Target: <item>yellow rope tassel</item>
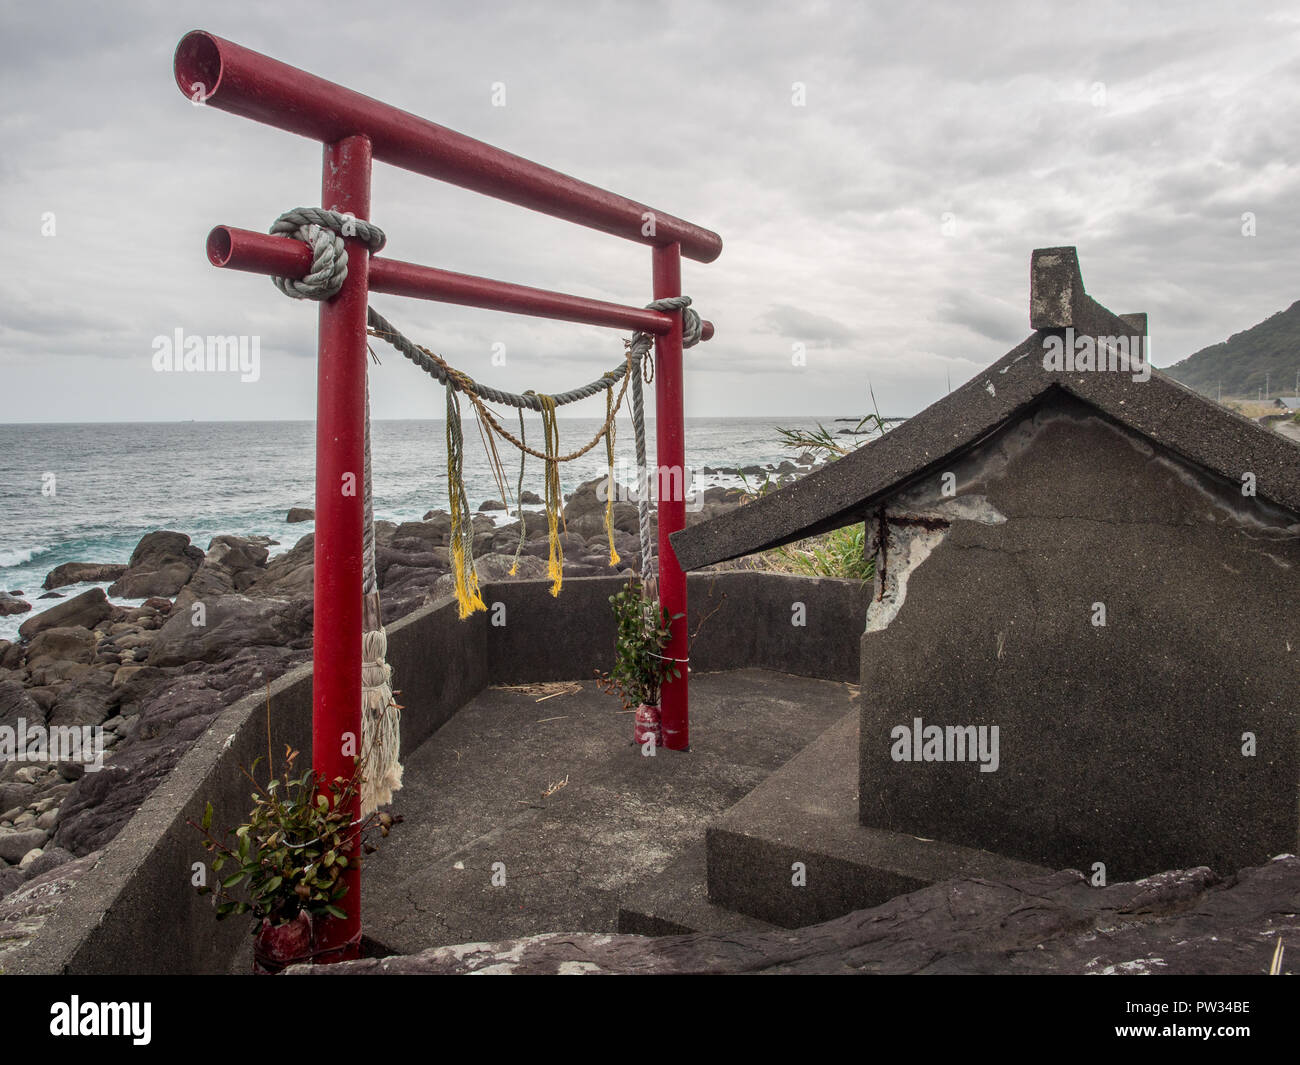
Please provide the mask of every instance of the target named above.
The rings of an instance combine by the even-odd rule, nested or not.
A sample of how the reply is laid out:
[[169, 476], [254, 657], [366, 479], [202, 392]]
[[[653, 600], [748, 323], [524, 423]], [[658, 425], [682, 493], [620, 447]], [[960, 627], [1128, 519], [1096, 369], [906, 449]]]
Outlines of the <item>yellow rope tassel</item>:
[[559, 445], [554, 398], [548, 395], [538, 394], [542, 408], [545, 460], [545, 500], [548, 525], [549, 552], [548, 563], [548, 575], [552, 581], [551, 596], [558, 596], [562, 585], [563, 550], [559, 540], [558, 526], [562, 501], [558, 464]]
[[607, 498], [605, 512], [605, 524], [610, 553], [609, 564], [613, 568], [621, 560], [614, 546], [613, 508], [615, 485], [614, 460], [615, 444], [615, 430], [613, 412], [613, 389], [606, 389], [606, 444], [608, 471], [607, 486]]
[[472, 557], [473, 543], [472, 519], [463, 481], [463, 436], [458, 403], [454, 389], [449, 382], [446, 387], [447, 399], [446, 427], [449, 504], [451, 518], [450, 551], [451, 568], [455, 576], [455, 589], [458, 602], [459, 618], [464, 619], [477, 610], [487, 610], [480, 592]]

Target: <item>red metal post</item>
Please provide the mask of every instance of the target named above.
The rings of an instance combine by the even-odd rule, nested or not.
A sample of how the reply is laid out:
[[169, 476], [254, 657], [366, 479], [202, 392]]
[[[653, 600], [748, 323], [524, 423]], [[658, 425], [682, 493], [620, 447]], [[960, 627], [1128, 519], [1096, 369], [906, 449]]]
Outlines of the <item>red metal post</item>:
[[181, 93], [212, 107], [326, 143], [354, 134], [364, 134], [372, 140], [374, 159], [642, 244], [663, 245], [679, 241], [683, 254], [694, 260], [711, 263], [722, 251], [722, 240], [716, 233], [464, 135], [201, 30], [185, 35], [176, 49], [173, 71]]
[[[359, 239], [347, 239], [348, 277], [340, 293], [320, 305], [316, 461], [316, 510], [314, 553], [313, 768], [328, 781], [352, 777], [362, 744], [361, 695], [363, 503], [368, 247]], [[324, 147], [322, 206], [370, 220], [371, 144], [364, 136], [351, 136]], [[343, 949], [360, 931], [360, 865], [353, 853], [345, 876], [348, 890], [341, 905], [348, 917], [324, 921], [318, 936], [319, 950]], [[347, 948], [328, 960], [341, 960], [356, 956], [355, 948]], [[353, 822], [359, 817], [359, 796], [352, 812]]]
[[[656, 393], [656, 442], [658, 469], [658, 532], [660, 604], [672, 615], [683, 615], [671, 624], [671, 638], [665, 653], [678, 660], [681, 677], [664, 685], [661, 692], [661, 718], [664, 746], [675, 751], [689, 749], [688, 686], [688, 664], [689, 650], [686, 577], [678, 563], [669, 536], [685, 527], [685, 496], [689, 488], [684, 449], [683, 362], [681, 311], [671, 312], [677, 323], [670, 333], [656, 337], [655, 375]], [[652, 249], [654, 299], [681, 295], [681, 247], [676, 243]]]
[[[377, 257], [370, 259], [369, 291], [538, 317], [647, 332], [658, 336], [678, 328], [675, 318], [662, 312], [618, 304]], [[221, 268], [300, 279], [309, 272], [312, 256], [306, 243], [228, 226], [217, 226], [209, 234], [206, 247], [210, 263]], [[702, 321], [702, 340], [708, 341], [715, 334], [712, 322]]]

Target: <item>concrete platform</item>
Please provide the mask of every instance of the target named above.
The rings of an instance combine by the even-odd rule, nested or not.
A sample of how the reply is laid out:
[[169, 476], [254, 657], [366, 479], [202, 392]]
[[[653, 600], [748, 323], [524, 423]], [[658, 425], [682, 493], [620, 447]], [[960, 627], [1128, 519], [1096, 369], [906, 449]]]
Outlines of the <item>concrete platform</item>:
[[482, 691], [405, 760], [405, 783], [392, 808], [406, 819], [367, 861], [363, 870], [363, 923], [369, 937], [392, 952], [413, 953], [437, 945], [496, 940], [553, 931], [615, 932], [620, 902], [699, 844], [707, 827], [854, 706], [855, 686], [756, 669], [729, 672], [692, 675], [692, 751], [644, 757], [630, 741], [633, 719], [588, 679], [580, 692], [536, 702], [534, 696], [492, 688]]
[[678, 857], [661, 873], [638, 885], [620, 899], [617, 927], [619, 933], [653, 936], [677, 935], [698, 932], [713, 934], [772, 930], [771, 924], [712, 903], [708, 899], [706, 846], [703, 838]]
[[[896, 896], [952, 878], [1015, 879], [1046, 875], [1051, 870], [977, 849], [862, 826], [858, 819], [858, 712], [850, 712], [708, 828], [705, 844], [709, 902], [789, 929], [827, 921], [857, 910], [878, 906]], [[804, 863], [806, 884], [796, 887], [793, 864]]]

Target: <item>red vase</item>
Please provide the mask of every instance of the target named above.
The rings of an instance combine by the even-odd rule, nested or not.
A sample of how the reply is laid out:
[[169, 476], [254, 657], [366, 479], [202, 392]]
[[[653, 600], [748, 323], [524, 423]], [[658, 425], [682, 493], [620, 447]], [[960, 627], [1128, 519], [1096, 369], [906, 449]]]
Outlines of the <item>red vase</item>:
[[314, 943], [314, 931], [311, 916], [305, 911], [300, 911], [294, 921], [273, 925], [265, 917], [254, 939], [254, 972], [260, 974], [275, 974], [293, 964], [312, 960]]
[[660, 712], [659, 706], [643, 703], [636, 709], [634, 728], [634, 742], [639, 746], [644, 746], [648, 740], [652, 739], [656, 748], [662, 744], [662, 736]]

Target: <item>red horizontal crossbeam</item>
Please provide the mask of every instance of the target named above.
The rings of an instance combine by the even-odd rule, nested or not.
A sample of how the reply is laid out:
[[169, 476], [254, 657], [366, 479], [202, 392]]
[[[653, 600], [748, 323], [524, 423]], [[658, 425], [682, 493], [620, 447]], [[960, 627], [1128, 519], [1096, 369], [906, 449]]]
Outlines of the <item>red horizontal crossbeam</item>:
[[329, 144], [351, 135], [364, 135], [371, 141], [374, 159], [597, 230], [653, 246], [681, 245], [681, 254], [693, 260], [710, 263], [721, 254], [722, 240], [716, 233], [474, 139], [211, 34], [195, 30], [181, 39], [174, 57], [174, 76], [182, 94], [210, 106]]
[[[378, 257], [370, 257], [369, 291], [592, 325], [637, 330], [661, 337], [677, 327], [673, 317], [664, 313]], [[310, 268], [312, 253], [304, 242], [228, 226], [214, 227], [207, 239], [207, 256], [215, 266], [241, 271], [293, 278], [305, 277]], [[702, 339], [707, 340], [715, 334], [712, 322], [702, 322]]]

